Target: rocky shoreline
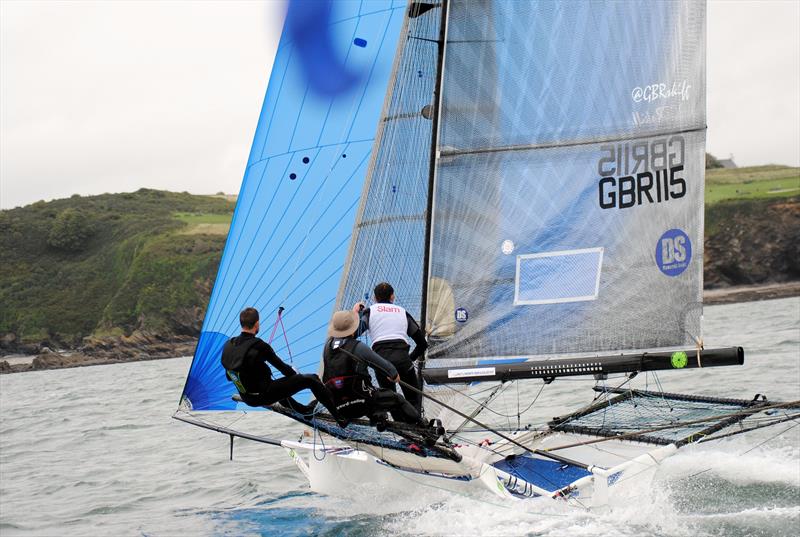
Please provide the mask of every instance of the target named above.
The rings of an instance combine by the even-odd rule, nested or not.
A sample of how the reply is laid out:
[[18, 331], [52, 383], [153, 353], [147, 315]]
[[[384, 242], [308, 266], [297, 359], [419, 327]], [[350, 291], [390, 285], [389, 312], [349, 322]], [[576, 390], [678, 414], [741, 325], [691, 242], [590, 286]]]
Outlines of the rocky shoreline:
[[72, 350], [53, 350], [43, 345], [33, 353], [12, 355], [0, 357], [0, 374], [109, 364], [172, 358], [191, 355], [194, 351], [197, 341], [197, 337], [187, 336], [178, 336], [166, 337], [140, 332], [136, 332], [130, 336], [89, 339], [79, 348]]
[[[0, 356], [0, 374], [131, 362], [173, 358], [192, 355], [198, 339], [191, 336], [174, 336], [168, 338], [151, 334], [137, 332], [130, 336], [88, 340], [84, 345], [75, 350], [54, 351], [46, 347], [39, 348], [36, 354]], [[726, 304], [800, 296], [800, 281], [759, 285], [736, 286], [704, 290], [704, 301], [705, 305]]]
[[800, 296], [800, 281], [775, 283], [760, 285], [748, 285], [709, 289], [704, 290], [704, 305], [713, 305], [776, 299]]

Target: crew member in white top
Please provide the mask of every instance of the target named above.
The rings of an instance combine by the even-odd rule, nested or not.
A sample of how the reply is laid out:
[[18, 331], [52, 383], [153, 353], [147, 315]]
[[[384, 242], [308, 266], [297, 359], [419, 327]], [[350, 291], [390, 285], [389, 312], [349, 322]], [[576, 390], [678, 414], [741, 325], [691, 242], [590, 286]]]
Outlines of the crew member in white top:
[[[374, 289], [375, 304], [365, 309], [363, 302], [356, 303], [352, 309], [360, 313], [361, 319], [358, 336], [368, 331], [372, 344], [372, 349], [379, 355], [393, 364], [397, 370], [402, 381], [421, 390], [421, 379], [414, 362], [418, 361], [420, 368], [424, 363], [424, 353], [428, 346], [423, 332], [410, 314], [403, 308], [394, 304], [395, 297], [394, 290], [389, 283], [381, 282]], [[403, 396], [420, 412], [422, 399], [418, 393], [402, 386]], [[378, 382], [382, 388], [394, 390], [396, 385], [382, 375], [378, 375]], [[416, 344], [414, 350], [409, 354], [410, 347], [409, 338]]]

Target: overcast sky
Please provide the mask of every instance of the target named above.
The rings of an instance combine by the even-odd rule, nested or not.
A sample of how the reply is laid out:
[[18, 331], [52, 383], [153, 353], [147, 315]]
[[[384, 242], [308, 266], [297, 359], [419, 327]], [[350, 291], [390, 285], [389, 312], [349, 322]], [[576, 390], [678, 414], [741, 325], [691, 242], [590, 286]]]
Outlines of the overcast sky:
[[[196, 193], [238, 192], [281, 28], [285, 6], [283, 2], [67, 2], [0, 0], [0, 209], [78, 194], [131, 191], [144, 187]], [[773, 163], [800, 166], [800, 0], [711, 0], [708, 8], [708, 151], [723, 159], [732, 154], [739, 166]]]

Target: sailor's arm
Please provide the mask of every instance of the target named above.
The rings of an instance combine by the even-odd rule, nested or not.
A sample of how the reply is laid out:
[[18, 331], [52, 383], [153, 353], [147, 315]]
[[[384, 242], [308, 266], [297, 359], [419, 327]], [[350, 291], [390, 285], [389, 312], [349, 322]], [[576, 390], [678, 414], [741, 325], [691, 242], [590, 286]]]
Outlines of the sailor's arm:
[[261, 341], [255, 345], [260, 353], [259, 356], [287, 377], [294, 375], [296, 372], [293, 368], [280, 359], [268, 343]]
[[359, 325], [355, 337], [359, 337], [369, 330], [369, 318], [370, 312], [369, 308], [365, 308], [364, 304], [361, 302], [357, 302], [353, 307], [353, 311], [359, 314]]
[[366, 345], [360, 342], [354, 347], [354, 353], [357, 357], [365, 362], [376, 371], [376, 374], [385, 376], [394, 381], [398, 378], [398, 373], [394, 365], [380, 356]]
[[415, 349], [410, 353], [409, 357], [411, 361], [421, 358], [424, 360], [424, 353], [428, 346], [424, 333], [410, 314], [406, 313], [408, 327], [407, 330], [407, 334], [415, 343]]

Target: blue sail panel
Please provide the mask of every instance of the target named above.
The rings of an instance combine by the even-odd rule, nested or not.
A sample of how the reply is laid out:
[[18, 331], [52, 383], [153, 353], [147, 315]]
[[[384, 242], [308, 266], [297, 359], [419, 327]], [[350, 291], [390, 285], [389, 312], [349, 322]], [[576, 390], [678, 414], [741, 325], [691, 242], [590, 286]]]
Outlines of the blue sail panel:
[[[236, 389], [226, 378], [219, 359], [224, 341], [240, 332], [238, 313], [248, 305], [260, 310], [262, 339], [269, 339], [280, 307], [286, 308], [272, 344], [278, 355], [302, 372], [316, 371], [343, 268], [397, 46], [406, 4], [400, 1], [378, 0], [369, 2], [295, 2], [290, 5], [224, 251], [199, 340], [181, 400], [193, 410], [231, 410], [241, 406], [231, 399]], [[308, 31], [308, 17], [312, 19], [311, 35]]]

